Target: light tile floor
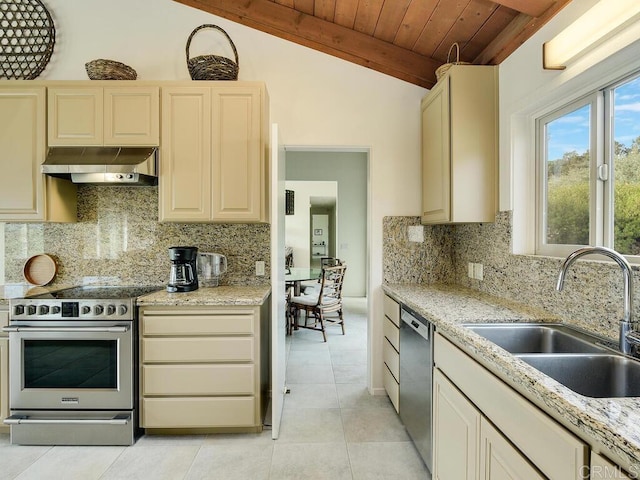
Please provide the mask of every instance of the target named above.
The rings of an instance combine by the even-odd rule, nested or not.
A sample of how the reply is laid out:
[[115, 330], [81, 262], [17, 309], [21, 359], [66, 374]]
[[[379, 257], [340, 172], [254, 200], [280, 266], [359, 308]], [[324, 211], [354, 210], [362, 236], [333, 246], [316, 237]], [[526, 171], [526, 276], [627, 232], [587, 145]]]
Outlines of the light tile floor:
[[147, 479], [160, 480], [222, 479], [226, 480], [347, 479], [430, 479], [430, 475], [421, 460], [387, 397], [369, 395], [366, 388], [367, 352], [366, 348], [367, 322], [365, 299], [346, 299], [346, 335], [342, 337], [339, 326], [329, 326], [327, 343], [322, 342], [321, 332], [300, 329], [287, 339], [287, 382], [291, 392], [286, 397], [279, 439], [273, 442], [270, 429], [266, 429], [260, 434], [234, 434], [175, 436], [144, 436], [132, 447], [48, 447], [9, 445], [9, 435], [0, 435], [0, 479], [75, 480]]

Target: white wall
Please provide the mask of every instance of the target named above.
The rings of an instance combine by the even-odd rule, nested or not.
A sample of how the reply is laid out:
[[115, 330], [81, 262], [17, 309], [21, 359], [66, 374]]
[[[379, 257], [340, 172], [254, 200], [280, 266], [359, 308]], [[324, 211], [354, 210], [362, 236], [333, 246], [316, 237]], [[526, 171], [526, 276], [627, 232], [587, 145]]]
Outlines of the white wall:
[[[272, 120], [279, 124], [284, 145], [308, 146], [357, 146], [370, 149], [369, 229], [370, 275], [369, 296], [370, 318], [374, 319], [369, 335], [373, 359], [370, 380], [374, 389], [382, 393], [382, 325], [379, 321], [382, 309], [382, 217], [389, 215], [420, 215], [420, 138], [419, 105], [425, 89], [216, 17], [168, 0], [47, 0], [46, 4], [55, 21], [57, 41], [53, 60], [40, 79], [85, 79], [84, 62], [98, 58], [110, 58], [128, 64], [137, 71], [139, 79], [189, 79], [185, 61], [185, 47], [188, 36], [195, 27], [204, 23], [214, 23], [224, 28], [234, 41], [240, 56], [240, 80], [265, 80], [270, 95]], [[225, 40], [220, 41], [221, 49], [201, 48], [199, 33], [192, 44], [192, 55], [213, 53], [231, 56], [230, 50], [224, 50]]]
[[513, 210], [514, 253], [533, 253], [535, 218], [535, 169], [534, 118], [559, 106], [618, 79], [626, 72], [640, 67], [640, 21], [632, 25], [619, 35], [606, 41], [568, 64], [564, 71], [543, 70], [542, 65], [542, 44], [551, 39], [595, 4], [597, 0], [572, 1], [553, 19], [526, 42], [500, 65], [500, 211]]
[[311, 221], [309, 207], [310, 209], [310, 197], [315, 196], [332, 197], [336, 197], [339, 206], [337, 182], [313, 181], [286, 181], [286, 189], [295, 191], [294, 214], [285, 216], [285, 233], [286, 245], [293, 248], [294, 262], [294, 266], [299, 267], [310, 267], [310, 225]]

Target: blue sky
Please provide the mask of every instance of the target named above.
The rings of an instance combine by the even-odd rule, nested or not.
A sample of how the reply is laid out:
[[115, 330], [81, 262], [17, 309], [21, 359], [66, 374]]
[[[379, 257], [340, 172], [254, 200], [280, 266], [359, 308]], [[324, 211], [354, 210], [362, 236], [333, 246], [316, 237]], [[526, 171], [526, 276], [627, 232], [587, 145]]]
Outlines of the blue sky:
[[[589, 146], [589, 106], [587, 105], [552, 122], [548, 126], [547, 133], [548, 137], [549, 161], [561, 158], [564, 152], [575, 151], [582, 154]], [[640, 136], [640, 77], [639, 77], [615, 89], [615, 104], [614, 108], [615, 114], [614, 120], [615, 140], [629, 146], [634, 139]]]

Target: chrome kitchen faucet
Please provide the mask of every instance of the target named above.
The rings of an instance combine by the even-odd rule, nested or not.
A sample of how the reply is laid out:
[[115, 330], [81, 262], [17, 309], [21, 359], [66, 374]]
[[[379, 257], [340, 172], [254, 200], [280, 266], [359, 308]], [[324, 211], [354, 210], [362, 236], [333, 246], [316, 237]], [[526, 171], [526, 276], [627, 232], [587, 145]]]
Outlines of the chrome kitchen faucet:
[[568, 256], [563, 263], [560, 270], [556, 286], [556, 291], [562, 291], [566, 272], [575, 260], [583, 256], [594, 254], [595, 255], [600, 254], [608, 257], [612, 259], [619, 265], [623, 272], [624, 290], [624, 309], [623, 318], [620, 322], [619, 349], [623, 354], [632, 354], [635, 347], [640, 346], [640, 325], [633, 318], [633, 310], [632, 306], [633, 298], [633, 280], [631, 267], [627, 260], [620, 254], [614, 250], [609, 248], [596, 246], [588, 246], [575, 251]]

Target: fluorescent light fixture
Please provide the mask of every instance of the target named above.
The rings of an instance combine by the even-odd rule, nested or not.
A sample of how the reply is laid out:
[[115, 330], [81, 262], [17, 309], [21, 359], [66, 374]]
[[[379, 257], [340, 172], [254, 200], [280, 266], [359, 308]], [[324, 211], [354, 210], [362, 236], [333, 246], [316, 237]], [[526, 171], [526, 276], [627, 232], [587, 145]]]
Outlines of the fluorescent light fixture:
[[561, 70], [565, 68], [567, 62], [615, 35], [627, 26], [640, 19], [640, 0], [601, 0], [550, 41], [543, 44], [543, 68]]

